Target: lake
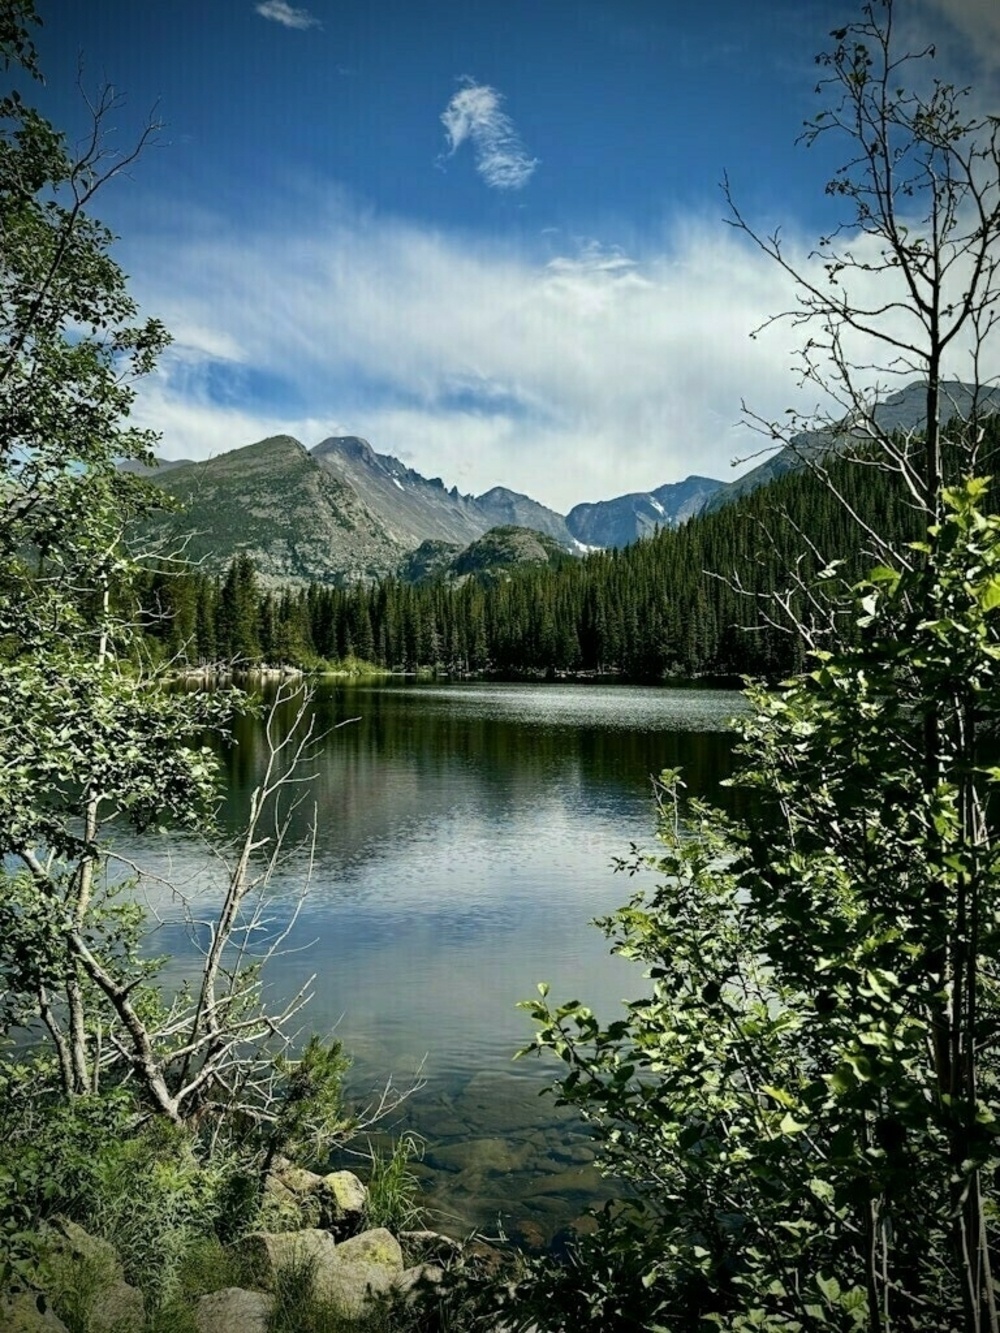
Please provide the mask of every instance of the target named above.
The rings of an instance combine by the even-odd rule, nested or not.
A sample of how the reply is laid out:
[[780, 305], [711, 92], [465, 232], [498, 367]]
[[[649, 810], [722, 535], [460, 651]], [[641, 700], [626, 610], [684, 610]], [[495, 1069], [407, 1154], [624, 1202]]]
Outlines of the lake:
[[[403, 1086], [421, 1066], [427, 1084], [401, 1108], [395, 1127], [413, 1129], [427, 1141], [419, 1172], [435, 1226], [459, 1235], [474, 1226], [546, 1242], [585, 1207], [606, 1195], [585, 1130], [538, 1092], [558, 1074], [558, 1061], [511, 1058], [532, 1036], [531, 1022], [515, 1005], [547, 980], [554, 1001], [580, 998], [606, 1020], [618, 1016], [622, 999], [642, 994], [639, 969], [610, 955], [608, 942], [590, 921], [624, 903], [637, 883], [612, 869], [634, 844], [655, 846], [650, 775], [682, 765], [689, 791], [728, 806], [732, 795], [720, 786], [731, 766], [729, 720], [743, 701], [732, 691], [607, 685], [379, 682], [374, 684], [322, 684], [313, 703], [322, 739], [310, 792], [293, 819], [293, 835], [305, 836], [315, 809], [316, 839], [311, 881], [286, 952], [269, 973], [276, 995], [287, 995], [315, 974], [307, 1027], [326, 1035], [334, 1030], [355, 1059], [350, 1084], [359, 1098], [390, 1076]], [[223, 758], [228, 788], [223, 818], [237, 829], [266, 758], [262, 722], [244, 719]], [[144, 848], [160, 870], [200, 899], [218, 891], [202, 847], [173, 837]], [[154, 884], [149, 891], [163, 923], [156, 947], [174, 953], [176, 970], [191, 956], [175, 902]], [[287, 921], [307, 873], [309, 859], [300, 847], [283, 866], [272, 887], [273, 917]]]

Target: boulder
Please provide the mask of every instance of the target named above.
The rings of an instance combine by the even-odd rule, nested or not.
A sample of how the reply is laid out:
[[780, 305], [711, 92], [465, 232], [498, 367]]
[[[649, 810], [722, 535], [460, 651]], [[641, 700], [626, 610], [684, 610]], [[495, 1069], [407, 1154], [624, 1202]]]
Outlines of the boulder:
[[362, 1316], [373, 1297], [391, 1294], [394, 1283], [405, 1270], [399, 1241], [384, 1228], [367, 1231], [338, 1244], [327, 1230], [307, 1229], [297, 1232], [275, 1233], [254, 1232], [240, 1242], [239, 1249], [255, 1279], [273, 1290], [278, 1272], [295, 1266], [308, 1265], [311, 1270], [313, 1291], [319, 1299], [329, 1302], [338, 1316], [350, 1319]]
[[292, 1232], [304, 1229], [316, 1229], [322, 1226], [319, 1194], [295, 1193], [275, 1177], [268, 1177], [265, 1183], [264, 1197], [262, 1201], [261, 1224], [268, 1232]]
[[201, 1297], [195, 1311], [195, 1323], [199, 1333], [267, 1333], [268, 1320], [273, 1306], [273, 1297], [264, 1293], [237, 1288], [226, 1288]]
[[4, 1298], [0, 1298], [0, 1327], [7, 1333], [68, 1333], [66, 1325], [55, 1315], [44, 1296], [33, 1292], [21, 1292]]
[[82, 1227], [68, 1219], [58, 1218], [49, 1242], [54, 1278], [52, 1292], [65, 1305], [79, 1312], [86, 1323], [89, 1333], [141, 1333], [145, 1323], [144, 1297], [141, 1291], [124, 1281], [124, 1271], [118, 1252], [110, 1242], [90, 1234]]
[[322, 1179], [318, 1194], [321, 1224], [340, 1236], [351, 1236], [361, 1231], [364, 1225], [367, 1196], [367, 1189], [358, 1177], [349, 1171], [343, 1170], [329, 1173]]
[[106, 1275], [109, 1280], [124, 1281], [124, 1269], [117, 1251], [110, 1242], [90, 1234], [83, 1227], [67, 1218], [60, 1217], [55, 1219], [52, 1237], [52, 1249], [55, 1254], [68, 1256], [78, 1262], [82, 1261], [94, 1270]]
[[273, 1173], [286, 1188], [296, 1195], [307, 1195], [316, 1191], [323, 1184], [323, 1177], [316, 1173], [293, 1165], [289, 1165], [278, 1170]]
[[288, 1232], [258, 1232], [249, 1234], [239, 1243], [238, 1248], [255, 1280], [265, 1287], [273, 1290], [277, 1271], [306, 1264], [313, 1265], [314, 1281], [318, 1286], [324, 1281], [323, 1275], [333, 1263], [337, 1247], [333, 1238], [327, 1231], [315, 1228]]
[[120, 1280], [110, 1285], [96, 1295], [89, 1312], [88, 1333], [141, 1333], [145, 1327], [144, 1297], [140, 1290]]
[[333, 1262], [316, 1271], [316, 1295], [330, 1302], [337, 1314], [345, 1318], [357, 1318], [363, 1314], [372, 1297], [389, 1295], [396, 1280], [402, 1275], [404, 1268], [401, 1248], [395, 1237], [383, 1227], [361, 1233], [336, 1246]]

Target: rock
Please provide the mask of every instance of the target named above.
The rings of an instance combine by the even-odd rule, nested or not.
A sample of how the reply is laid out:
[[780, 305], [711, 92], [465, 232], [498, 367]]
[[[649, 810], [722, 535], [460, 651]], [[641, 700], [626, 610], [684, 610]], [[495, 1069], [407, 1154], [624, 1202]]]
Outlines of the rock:
[[319, 1229], [306, 1229], [292, 1232], [258, 1232], [247, 1235], [238, 1245], [239, 1252], [249, 1265], [249, 1269], [262, 1286], [273, 1289], [277, 1271], [308, 1263], [314, 1266], [314, 1281], [318, 1283], [324, 1270], [333, 1263], [337, 1247], [333, 1237], [327, 1231]]
[[434, 1167], [452, 1172], [471, 1173], [482, 1175], [508, 1175], [522, 1168], [532, 1155], [530, 1146], [523, 1144], [513, 1145], [507, 1138], [478, 1138], [434, 1148], [427, 1153], [427, 1160]]
[[472, 1077], [453, 1103], [455, 1112], [467, 1129], [469, 1125], [478, 1125], [484, 1135], [510, 1136], [538, 1130], [543, 1116], [552, 1114], [552, 1108], [540, 1104], [536, 1089], [519, 1079], [514, 1079], [505, 1074], [488, 1071], [480, 1071]]
[[55, 1315], [44, 1296], [31, 1292], [22, 1292], [0, 1300], [0, 1327], [7, 1333], [68, 1333], [66, 1325]]
[[508, 1260], [500, 1249], [484, 1241], [474, 1239], [463, 1247], [463, 1256], [474, 1272], [478, 1272], [490, 1277], [498, 1276], [508, 1265]]
[[342, 1170], [330, 1173], [321, 1179], [318, 1191], [321, 1223], [340, 1235], [351, 1235], [360, 1231], [364, 1224], [364, 1218], [367, 1201], [367, 1189], [357, 1176], [350, 1171]]
[[423, 1262], [435, 1260], [439, 1262], [448, 1262], [456, 1259], [460, 1256], [462, 1248], [461, 1242], [453, 1238], [428, 1229], [406, 1230], [398, 1232], [398, 1238], [405, 1253], [418, 1258]]
[[527, 1218], [519, 1218], [511, 1227], [509, 1237], [512, 1243], [520, 1249], [530, 1253], [539, 1254], [543, 1253], [547, 1247], [547, 1239], [544, 1231], [537, 1221]]
[[282, 1180], [275, 1172], [270, 1172], [265, 1176], [264, 1187], [264, 1192], [266, 1196], [273, 1198], [283, 1203], [295, 1199], [295, 1194]]
[[107, 1287], [96, 1296], [89, 1312], [88, 1333], [141, 1333], [145, 1326], [144, 1296], [140, 1290], [122, 1281]]
[[199, 1333], [266, 1333], [268, 1321], [274, 1301], [272, 1296], [259, 1292], [236, 1288], [226, 1288], [201, 1297], [195, 1310], [195, 1323]]
[[563, 1199], [578, 1198], [582, 1206], [607, 1193], [608, 1183], [598, 1168], [592, 1165], [578, 1165], [560, 1171], [540, 1174], [532, 1180], [525, 1194], [530, 1198], [546, 1195], [553, 1195]]
[[289, 1165], [274, 1173], [281, 1184], [296, 1195], [308, 1195], [317, 1190], [323, 1183], [323, 1177], [318, 1174], [299, 1167]]
[[586, 1165], [595, 1161], [597, 1155], [594, 1149], [586, 1143], [574, 1143], [558, 1144], [550, 1148], [550, 1155], [557, 1162], [575, 1165]]
[[[269, 1232], [295, 1231], [305, 1228], [315, 1228], [321, 1226], [321, 1210], [319, 1197], [315, 1190], [293, 1188], [288, 1182], [289, 1177], [296, 1185], [305, 1186], [307, 1182], [305, 1178], [315, 1175], [292, 1167], [287, 1174], [270, 1172], [265, 1179], [262, 1219]], [[321, 1184], [323, 1178], [315, 1176], [315, 1180]]]
[[406, 1269], [392, 1281], [391, 1289], [408, 1306], [419, 1304], [422, 1298], [435, 1291], [444, 1279], [444, 1270], [435, 1264], [423, 1263]]
[[325, 1265], [316, 1273], [316, 1291], [318, 1296], [329, 1301], [339, 1315], [346, 1318], [355, 1318], [363, 1314], [372, 1297], [390, 1294], [395, 1280], [405, 1271], [399, 1241], [383, 1227], [362, 1233], [337, 1245], [333, 1262]]
[[402, 1252], [398, 1241], [385, 1228], [368, 1231], [337, 1244], [327, 1230], [307, 1229], [289, 1233], [254, 1233], [244, 1238], [238, 1249], [261, 1284], [273, 1289], [278, 1272], [299, 1265], [308, 1265], [311, 1270], [313, 1290], [317, 1297], [330, 1303], [336, 1314], [344, 1318], [355, 1318], [363, 1314], [372, 1297], [390, 1294], [395, 1280], [404, 1272]]
[[89, 1333], [141, 1333], [145, 1323], [144, 1297], [141, 1291], [125, 1282], [122, 1263], [115, 1247], [105, 1240], [94, 1236], [69, 1219], [58, 1218], [51, 1239], [51, 1254], [54, 1271], [53, 1293], [81, 1312]]
[[64, 1217], [55, 1218], [52, 1240], [53, 1253], [67, 1255], [78, 1261], [84, 1261], [95, 1270], [106, 1276], [108, 1280], [124, 1281], [124, 1269], [117, 1251], [111, 1243], [101, 1238], [93, 1236], [78, 1224]]

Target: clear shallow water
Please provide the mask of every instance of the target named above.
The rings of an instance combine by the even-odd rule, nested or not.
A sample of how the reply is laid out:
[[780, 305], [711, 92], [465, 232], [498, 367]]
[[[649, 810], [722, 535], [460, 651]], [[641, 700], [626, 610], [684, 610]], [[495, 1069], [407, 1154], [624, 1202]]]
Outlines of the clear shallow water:
[[[355, 1059], [354, 1084], [360, 1093], [390, 1074], [402, 1081], [422, 1063], [427, 1085], [403, 1110], [401, 1122], [428, 1140], [422, 1174], [439, 1225], [456, 1230], [522, 1223], [545, 1240], [603, 1192], [584, 1133], [537, 1094], [559, 1072], [555, 1062], [511, 1059], [531, 1038], [531, 1024], [515, 1004], [548, 980], [555, 1000], [580, 997], [604, 1018], [616, 1017], [622, 999], [641, 992], [638, 970], [609, 955], [607, 940], [589, 922], [623, 902], [637, 885], [613, 873], [612, 860], [655, 840], [650, 775], [680, 764], [690, 791], [727, 805], [729, 794], [719, 785], [731, 770], [727, 721], [741, 706], [739, 695], [721, 691], [608, 686], [389, 684], [321, 687], [314, 705], [321, 730], [351, 716], [361, 720], [328, 733], [322, 743], [309, 802], [298, 810], [292, 833], [305, 835], [315, 805], [317, 834], [312, 880], [286, 952], [269, 972], [276, 994], [289, 994], [315, 974], [308, 1026], [322, 1033], [335, 1030]], [[229, 784], [224, 818], [236, 829], [266, 757], [260, 723], [245, 722], [225, 762]], [[144, 857], [199, 899], [212, 899], [219, 885], [200, 845], [177, 839], [145, 844]], [[164, 924], [157, 947], [173, 954], [179, 972], [191, 955], [178, 904], [153, 882], [147, 891]], [[292, 857], [273, 885], [273, 916], [287, 921], [306, 874], [302, 852]]]

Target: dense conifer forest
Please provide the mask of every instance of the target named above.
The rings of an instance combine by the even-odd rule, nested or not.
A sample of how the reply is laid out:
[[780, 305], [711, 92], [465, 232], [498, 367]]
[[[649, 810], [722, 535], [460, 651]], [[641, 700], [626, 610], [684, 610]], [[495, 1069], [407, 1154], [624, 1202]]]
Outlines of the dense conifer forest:
[[[788, 593], [793, 611], [804, 610], [799, 580], [808, 584], [826, 564], [842, 560], [838, 575], [852, 584], [877, 560], [865, 538], [865, 524], [894, 546], [919, 537], [922, 526], [897, 475], [836, 458], [828, 466], [833, 487], [808, 469], [795, 470], [728, 506], [620, 550], [600, 551], [562, 565], [514, 568], [508, 577], [414, 584], [397, 579], [344, 587], [314, 584], [305, 589], [261, 590], [250, 558], [238, 557], [222, 580], [197, 572], [150, 571], [140, 592], [148, 633], [166, 654], [184, 666], [224, 661], [310, 665], [354, 658], [388, 669], [494, 673], [504, 676], [544, 673], [618, 674], [632, 680], [749, 674], [770, 677], [799, 669], [805, 659], [802, 638], [783, 629], [773, 595]], [[982, 451], [987, 459], [1000, 442], [996, 419], [988, 420]]]

